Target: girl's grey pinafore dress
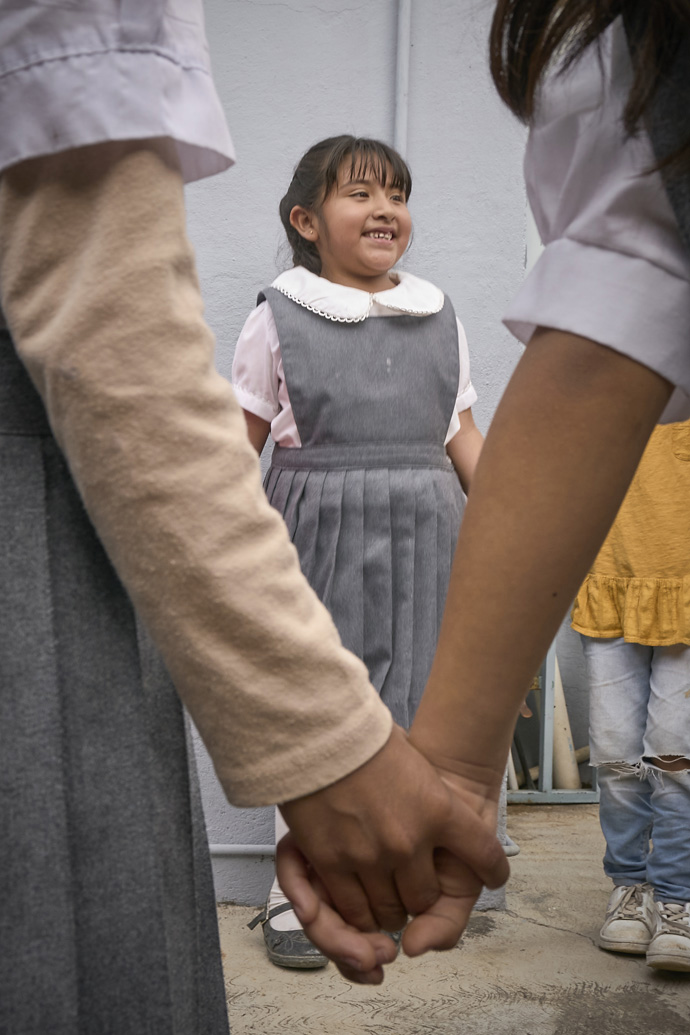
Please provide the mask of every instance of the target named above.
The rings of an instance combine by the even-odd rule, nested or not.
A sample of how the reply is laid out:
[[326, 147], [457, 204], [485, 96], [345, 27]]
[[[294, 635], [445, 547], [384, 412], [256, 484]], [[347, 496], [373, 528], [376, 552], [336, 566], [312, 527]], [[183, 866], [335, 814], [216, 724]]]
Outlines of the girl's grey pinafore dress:
[[204, 824], [182, 707], [161, 661], [141, 627], [87, 517], [46, 419], [44, 409], [5, 331], [0, 333], [0, 1032], [15, 1035], [219, 1035], [228, 1031], [214, 898]]
[[331, 613], [344, 644], [366, 663], [373, 683], [398, 724], [409, 728], [426, 683], [435, 651], [464, 500], [458, 478], [443, 444], [456, 402], [459, 376], [458, 336], [454, 311], [448, 298], [439, 313], [421, 317], [406, 315], [370, 318], [358, 323], [335, 322], [307, 309], [270, 287], [258, 297], [268, 301], [276, 324], [288, 392], [302, 448], [275, 447], [265, 484], [269, 501], [283, 514], [307, 579]]

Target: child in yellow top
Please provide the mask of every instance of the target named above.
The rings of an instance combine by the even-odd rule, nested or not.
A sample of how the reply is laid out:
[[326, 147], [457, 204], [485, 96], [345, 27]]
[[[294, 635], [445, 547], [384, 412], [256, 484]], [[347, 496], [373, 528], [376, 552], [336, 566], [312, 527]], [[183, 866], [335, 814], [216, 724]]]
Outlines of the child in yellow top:
[[577, 596], [572, 616], [573, 629], [581, 633], [590, 684], [590, 760], [598, 770], [600, 793], [600, 821], [607, 844], [603, 868], [614, 884], [599, 942], [607, 950], [646, 955], [649, 967], [690, 972], [690, 627], [690, 422], [660, 426], [655, 430], [613, 526]]

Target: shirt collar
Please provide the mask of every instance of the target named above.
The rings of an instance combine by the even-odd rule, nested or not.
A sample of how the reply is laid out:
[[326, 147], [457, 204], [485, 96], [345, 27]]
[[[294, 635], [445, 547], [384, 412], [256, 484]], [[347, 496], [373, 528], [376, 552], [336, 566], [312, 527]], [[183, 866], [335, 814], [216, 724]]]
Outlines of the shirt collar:
[[297, 266], [279, 275], [271, 286], [297, 303], [317, 314], [338, 322], [360, 322], [367, 318], [374, 303], [390, 311], [420, 316], [426, 316], [440, 311], [444, 304], [444, 293], [438, 288], [429, 282], [403, 271], [393, 271], [398, 281], [396, 285], [382, 292], [370, 293], [360, 289], [333, 283], [312, 273], [303, 267]]

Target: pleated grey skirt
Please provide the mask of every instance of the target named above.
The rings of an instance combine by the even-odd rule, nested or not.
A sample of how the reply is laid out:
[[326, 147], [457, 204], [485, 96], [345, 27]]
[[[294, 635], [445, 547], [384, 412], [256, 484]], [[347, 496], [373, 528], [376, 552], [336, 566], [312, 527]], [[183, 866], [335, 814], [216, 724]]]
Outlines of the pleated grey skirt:
[[228, 1031], [213, 889], [204, 823], [183, 710], [162, 663], [142, 627], [91, 526], [46, 421], [42, 404], [17, 358], [7, 332], [0, 332], [0, 884], [0, 1034], [5, 1035], [219, 1035]]
[[464, 502], [458, 478], [442, 446], [409, 443], [399, 444], [320, 445], [295, 449], [276, 447], [265, 483], [268, 499], [284, 517], [308, 582], [331, 613], [344, 644], [366, 663], [373, 683], [400, 726], [410, 727], [425, 686], [434, 657]]

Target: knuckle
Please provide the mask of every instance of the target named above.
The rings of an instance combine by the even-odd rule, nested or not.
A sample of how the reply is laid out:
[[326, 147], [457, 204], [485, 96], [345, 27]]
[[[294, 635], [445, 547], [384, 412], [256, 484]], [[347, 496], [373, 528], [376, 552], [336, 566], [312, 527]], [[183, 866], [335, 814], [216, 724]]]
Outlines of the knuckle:
[[397, 864], [404, 864], [410, 861], [416, 854], [419, 846], [416, 839], [411, 832], [400, 828], [390, 840], [388, 847], [388, 856]]
[[368, 907], [359, 904], [351, 903], [338, 903], [338, 910], [345, 921], [355, 927], [361, 930], [366, 929], [371, 927], [371, 916]]
[[441, 889], [428, 887], [430, 888], [420, 889], [409, 902], [410, 912], [414, 915], [425, 913], [434, 906], [438, 899]]
[[381, 900], [377, 902], [376, 909], [377, 917], [388, 922], [393, 921], [396, 923], [403, 921], [407, 918], [407, 911], [399, 900], [390, 899], [386, 900]]

